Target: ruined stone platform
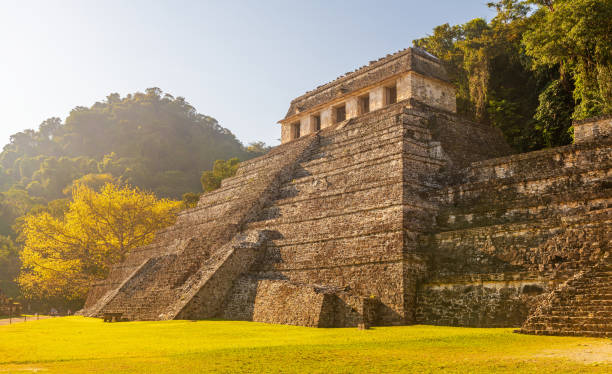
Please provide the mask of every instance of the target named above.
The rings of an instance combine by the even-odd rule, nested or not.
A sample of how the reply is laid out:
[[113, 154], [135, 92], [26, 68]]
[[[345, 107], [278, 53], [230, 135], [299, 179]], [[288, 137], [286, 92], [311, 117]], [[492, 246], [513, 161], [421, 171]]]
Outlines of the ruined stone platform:
[[[526, 333], [601, 335], [601, 325], [611, 325], [609, 253], [612, 240], [612, 158], [609, 119], [576, 124], [576, 144], [524, 154], [512, 154], [499, 130], [458, 118], [448, 100], [448, 85], [435, 58], [418, 51], [407, 50], [372, 64], [294, 100], [283, 126], [283, 143], [264, 156], [241, 163], [236, 176], [224, 180], [220, 189], [202, 196], [197, 207], [181, 213], [175, 225], [159, 233], [152, 244], [131, 252], [124, 263], [114, 266], [106, 280], [93, 286], [82, 314], [92, 316], [115, 312], [134, 320], [222, 318], [318, 327], [421, 324], [492, 327], [521, 326]], [[340, 117], [326, 118], [334, 112]]]

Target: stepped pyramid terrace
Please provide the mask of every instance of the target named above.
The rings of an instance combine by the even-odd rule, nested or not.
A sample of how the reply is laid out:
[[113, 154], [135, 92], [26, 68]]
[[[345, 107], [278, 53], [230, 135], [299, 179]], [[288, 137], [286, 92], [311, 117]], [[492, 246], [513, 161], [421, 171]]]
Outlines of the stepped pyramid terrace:
[[604, 117], [575, 123], [575, 144], [514, 155], [498, 129], [463, 119], [456, 114], [455, 92], [439, 59], [422, 50], [411, 47], [375, 61], [294, 99], [279, 126], [282, 143], [265, 155], [241, 163], [236, 176], [223, 180], [221, 188], [201, 196], [197, 207], [183, 211], [174, 225], [158, 233], [154, 242], [131, 252], [124, 262], [113, 267], [107, 279], [93, 286], [81, 314], [93, 317], [113, 313], [130, 320], [200, 319], [217, 318], [318, 327], [342, 327], [420, 324], [485, 327], [520, 327], [524, 333], [601, 336], [612, 337], [612, 117]]

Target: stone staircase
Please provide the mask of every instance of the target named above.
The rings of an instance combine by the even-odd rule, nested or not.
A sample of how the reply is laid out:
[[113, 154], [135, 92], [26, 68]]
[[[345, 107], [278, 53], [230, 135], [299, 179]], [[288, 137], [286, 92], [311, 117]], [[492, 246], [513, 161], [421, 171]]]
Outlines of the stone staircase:
[[602, 337], [612, 337], [612, 256], [609, 255], [598, 264], [590, 269], [582, 271], [562, 284], [550, 293], [527, 320], [519, 331], [523, 333], [545, 335], [568, 335]]
[[[321, 130], [319, 147], [300, 163], [291, 179], [281, 186], [277, 199], [263, 209], [260, 218], [246, 225], [249, 230], [267, 230], [274, 233], [261, 260], [247, 277], [237, 284], [228, 301], [224, 319], [252, 319], [257, 321], [309, 325], [330, 325], [330, 319], [320, 316], [334, 304], [340, 305], [340, 290], [354, 297], [354, 310], [358, 310], [365, 296], [385, 294], [381, 301], [393, 312], [382, 318], [389, 322], [402, 320], [403, 308], [402, 247], [402, 170], [403, 124], [401, 119], [402, 107], [395, 107], [345, 124], [340, 130]], [[348, 317], [348, 309], [335, 323], [342, 325], [358, 325], [358, 318]], [[310, 300], [317, 308], [298, 307], [304, 300]], [[295, 305], [299, 313], [288, 312], [285, 305]], [[282, 301], [273, 290], [282, 290]], [[421, 151], [425, 156], [428, 150], [425, 146]], [[376, 278], [386, 278], [383, 282]]]
[[[200, 200], [197, 207], [183, 212], [178, 217], [175, 225], [161, 231], [151, 245], [134, 250], [123, 263], [112, 269], [107, 280], [95, 286], [81, 314], [95, 316], [105, 313], [122, 313], [124, 318], [143, 320], [175, 318], [178, 312], [188, 314], [183, 309], [189, 305], [188, 297], [195, 297], [200, 289], [191, 290], [193, 293], [185, 293], [185, 283], [205, 288], [197, 279], [207, 278], [212, 281], [218, 278], [210, 274], [211, 269], [216, 270], [225, 269], [226, 258], [221, 253], [234, 253], [232, 245], [224, 252], [223, 247], [241, 232], [248, 221], [255, 219], [266, 204], [278, 194], [279, 186], [293, 174], [297, 162], [308, 154], [318, 141], [318, 137], [312, 136], [295, 141], [289, 145], [278, 147], [265, 156], [243, 163], [234, 177], [224, 180], [220, 189], [204, 195]], [[197, 315], [200, 311], [187, 307]], [[241, 274], [233, 274], [234, 279]], [[225, 295], [220, 295], [221, 302]]]

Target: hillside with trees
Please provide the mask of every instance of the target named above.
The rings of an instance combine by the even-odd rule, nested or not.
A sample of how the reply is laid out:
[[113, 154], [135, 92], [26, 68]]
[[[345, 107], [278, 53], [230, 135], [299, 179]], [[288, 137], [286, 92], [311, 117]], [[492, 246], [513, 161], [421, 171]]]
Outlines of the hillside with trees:
[[183, 193], [200, 190], [200, 175], [202, 171], [211, 169], [215, 160], [236, 157], [243, 159], [250, 157], [248, 152], [230, 131], [220, 126], [214, 118], [199, 113], [182, 97], [175, 98], [156, 88], [151, 88], [142, 93], [130, 94], [122, 98], [117, 93], [107, 96], [105, 101], [99, 102], [90, 107], [75, 107], [63, 124], [59, 118], [52, 118], [43, 122], [37, 131], [27, 130], [13, 135], [10, 142], [0, 154], [0, 185], [2, 190], [18, 189], [26, 191], [30, 197], [50, 200], [64, 197], [63, 191], [75, 179], [87, 174], [106, 173], [164, 197], [180, 198]]

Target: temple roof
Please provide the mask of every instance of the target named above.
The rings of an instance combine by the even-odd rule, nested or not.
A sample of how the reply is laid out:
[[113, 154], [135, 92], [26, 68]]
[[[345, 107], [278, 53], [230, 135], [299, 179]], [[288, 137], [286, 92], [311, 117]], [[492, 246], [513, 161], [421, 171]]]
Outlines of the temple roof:
[[293, 100], [287, 113], [285, 119], [306, 110], [357, 90], [404, 72], [413, 71], [429, 77], [448, 82], [448, 77], [439, 59], [426, 51], [418, 48], [407, 48], [373, 61], [351, 72], [346, 73], [330, 82], [319, 86], [313, 90], [309, 91]]

